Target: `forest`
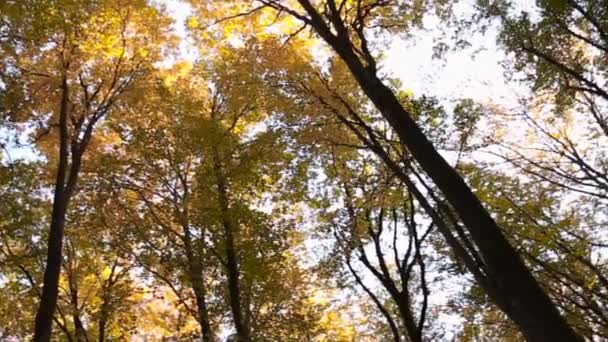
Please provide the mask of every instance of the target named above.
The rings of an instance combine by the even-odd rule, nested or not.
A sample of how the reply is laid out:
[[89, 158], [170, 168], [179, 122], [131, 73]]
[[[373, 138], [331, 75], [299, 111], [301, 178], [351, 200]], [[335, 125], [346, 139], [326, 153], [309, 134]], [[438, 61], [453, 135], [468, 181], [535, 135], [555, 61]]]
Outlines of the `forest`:
[[240, 342], [608, 341], [608, 0], [0, 0], [0, 340], [41, 342], [166, 341]]

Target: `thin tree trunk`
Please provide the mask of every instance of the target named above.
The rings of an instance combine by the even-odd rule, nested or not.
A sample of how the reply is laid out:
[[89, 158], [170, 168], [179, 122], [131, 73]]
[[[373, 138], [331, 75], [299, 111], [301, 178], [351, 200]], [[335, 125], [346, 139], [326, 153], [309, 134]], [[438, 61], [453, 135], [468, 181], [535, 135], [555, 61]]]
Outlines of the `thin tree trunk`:
[[61, 87], [62, 96], [59, 114], [60, 141], [59, 162], [56, 177], [48, 245], [46, 266], [44, 277], [42, 294], [35, 321], [34, 341], [39, 342], [45, 342], [50, 341], [52, 329], [53, 316], [56, 308], [58, 293], [58, 288], [62, 259], [63, 238], [65, 225], [65, 217], [69, 200], [69, 195], [66, 191], [66, 178], [68, 171], [68, 161], [69, 155], [68, 146], [69, 134], [68, 132], [69, 90], [67, 82], [67, 75], [64, 74]]
[[104, 342], [105, 340], [106, 329], [108, 320], [110, 303], [110, 291], [113, 284], [113, 277], [116, 266], [116, 261], [111, 270], [110, 276], [108, 278], [106, 282], [103, 286], [103, 292], [102, 296], [103, 300], [100, 311], [100, 315], [98, 323], [98, 342]]
[[[401, 340], [399, 330], [389, 311], [385, 307], [375, 294], [367, 287], [361, 278], [356, 272], [351, 263], [350, 258], [347, 257], [346, 264], [351, 274], [354, 277], [356, 282], [364, 291], [371, 299], [381, 313], [384, 317], [388, 324], [390, 329], [393, 336], [394, 342], [400, 342]], [[338, 239], [337, 235], [335, 239]]]
[[75, 283], [74, 283], [73, 279], [69, 279], [70, 285], [69, 283], [70, 288], [71, 302], [73, 309], [72, 315], [75, 328], [75, 334], [77, 342], [88, 342], [88, 338], [86, 330], [82, 321], [80, 317], [80, 313], [78, 297], [78, 290]]
[[73, 316], [73, 319], [75, 328], [75, 332], [76, 340], [79, 342], [87, 342], [88, 338], [86, 330], [82, 321], [78, 312], [74, 312], [72, 316]]
[[106, 325], [107, 323], [105, 317], [104, 318], [102, 313], [102, 317], [99, 321], [98, 332], [98, 342], [104, 342], [105, 340], [105, 335]]
[[182, 220], [182, 225], [184, 232], [184, 242], [186, 250], [186, 256], [188, 260], [189, 270], [189, 275], [192, 288], [195, 295], [197, 307], [197, 320], [201, 329], [201, 340], [204, 342], [213, 342], [213, 335], [210, 324], [206, 299], [206, 289], [202, 275], [202, 268], [200, 262], [200, 258], [195, 255], [192, 244], [192, 239], [187, 216], [187, 209], [185, 207]]
[[445, 196], [467, 228], [479, 250], [487, 269], [489, 278], [493, 280], [497, 290], [494, 294], [502, 298], [492, 298], [500, 307], [520, 328], [529, 341], [582, 341], [581, 337], [570, 327], [533, 276], [519, 255], [503, 235], [500, 228], [463, 179], [437, 151], [410, 115], [403, 107], [394, 94], [381, 80], [376, 74], [374, 66], [365, 66], [354, 51], [343, 22], [338, 22], [340, 13], [330, 13], [337, 34], [333, 33], [322, 17], [308, 0], [298, 0], [310, 17], [309, 23], [315, 30], [336, 52], [346, 64], [361, 88], [392, 127], [413, 156]]
[[197, 312], [199, 324], [201, 328], [202, 338], [201, 338], [203, 342], [213, 342], [213, 334], [210, 323], [209, 319], [208, 310], [205, 298], [206, 296], [206, 292], [204, 286], [194, 285], [195, 282], [202, 282], [202, 279], [192, 278], [193, 284], [193, 291], [194, 289], [197, 305]]
[[226, 263], [230, 304], [238, 340], [240, 342], [250, 342], [250, 337], [249, 328], [245, 322], [242, 307], [239, 280], [239, 267], [237, 253], [235, 247], [235, 227], [229, 213], [228, 191], [226, 182], [221, 163], [218, 147], [213, 147], [213, 165], [217, 183], [218, 201], [220, 207], [222, 224], [224, 228], [225, 245], [227, 262]]

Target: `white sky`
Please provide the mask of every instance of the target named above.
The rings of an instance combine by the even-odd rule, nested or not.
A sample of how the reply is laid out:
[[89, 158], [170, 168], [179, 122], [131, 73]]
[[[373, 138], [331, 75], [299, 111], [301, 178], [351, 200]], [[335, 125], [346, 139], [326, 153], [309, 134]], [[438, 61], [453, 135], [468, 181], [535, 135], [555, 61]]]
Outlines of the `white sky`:
[[[385, 53], [385, 58], [382, 63], [383, 71], [393, 77], [399, 78], [405, 87], [412, 90], [416, 95], [424, 94], [436, 96], [441, 99], [471, 98], [480, 102], [513, 103], [515, 93], [513, 88], [508, 86], [503, 75], [503, 70], [499, 63], [505, 57], [496, 45], [495, 38], [495, 32], [491, 28], [486, 35], [475, 37], [473, 46], [460, 52], [448, 53], [445, 60], [432, 59], [434, 38], [440, 38], [440, 33], [434, 27], [440, 23], [434, 19], [427, 19], [425, 23], [425, 29], [414, 34], [414, 38], [407, 41], [396, 39]], [[173, 27], [178, 35], [183, 38], [187, 37], [185, 25], [186, 18], [191, 12], [190, 5], [180, 0], [152, 0], [158, 3], [164, 4], [175, 21]], [[189, 41], [185, 40], [180, 45], [180, 54], [184, 59], [193, 60], [196, 54], [195, 50]]]

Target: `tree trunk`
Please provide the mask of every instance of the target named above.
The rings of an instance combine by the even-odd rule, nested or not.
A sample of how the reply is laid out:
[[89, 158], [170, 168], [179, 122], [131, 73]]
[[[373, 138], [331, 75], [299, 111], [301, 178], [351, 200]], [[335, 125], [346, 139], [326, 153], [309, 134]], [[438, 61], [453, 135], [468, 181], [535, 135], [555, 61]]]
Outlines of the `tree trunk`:
[[190, 281], [195, 295], [197, 307], [197, 320], [201, 329], [201, 340], [204, 342], [213, 342], [213, 334], [211, 329], [206, 301], [206, 290], [203, 277], [202, 276], [202, 268], [200, 262], [200, 258], [195, 255], [192, 243], [192, 239], [187, 215], [187, 207], [184, 210], [182, 221], [182, 227], [184, 231], [184, 242], [186, 250], [186, 256], [188, 260]]
[[86, 330], [82, 321], [80, 317], [80, 312], [78, 297], [78, 290], [72, 278], [70, 276], [69, 282], [71, 299], [71, 303], [73, 308], [73, 314], [72, 314], [75, 331], [76, 341], [81, 342], [88, 342], [88, 338]]
[[65, 224], [65, 217], [69, 200], [69, 195], [66, 191], [66, 178], [68, 171], [68, 159], [69, 155], [68, 146], [68, 142], [69, 138], [68, 133], [69, 90], [67, 82], [67, 75], [63, 75], [61, 88], [62, 94], [59, 116], [60, 138], [59, 163], [57, 170], [49, 235], [46, 266], [44, 277], [41, 299], [36, 316], [35, 323], [34, 342], [45, 342], [50, 341], [52, 329], [53, 316], [56, 308], [58, 293], [58, 288], [62, 259], [62, 249]]
[[205, 299], [206, 293], [205, 288], [201, 286], [195, 286], [194, 282], [202, 282], [202, 279], [193, 278], [193, 290], [194, 290], [197, 304], [197, 309], [198, 321], [201, 328], [202, 340], [204, 342], [213, 342], [213, 335], [210, 324], [209, 319], [208, 310]]
[[298, 0], [310, 17], [310, 24], [323, 39], [333, 48], [346, 64], [363, 91], [393, 128], [412, 155], [441, 191], [465, 225], [478, 248], [488, 271], [488, 276], [495, 282], [496, 290], [495, 295], [502, 298], [492, 298], [501, 308], [520, 328], [529, 341], [578, 341], [582, 340], [562, 317], [556, 307], [535, 279], [519, 255], [503, 235], [500, 228], [463, 179], [446, 161], [437, 151], [393, 93], [380, 79], [376, 74], [375, 67], [365, 67], [355, 52], [348, 37], [340, 27], [336, 29], [338, 35], [334, 34], [317, 11], [308, 0]]
[[[401, 292], [403, 293], [399, 293], [398, 297], [393, 298], [397, 304], [400, 315], [403, 323], [408, 335], [408, 341], [415, 342], [422, 342], [422, 335], [417, 326], [416, 321], [411, 310], [409, 298], [407, 298], [408, 294]], [[402, 290], [407, 292], [407, 289]]]
[[218, 199], [218, 203], [220, 208], [222, 224], [224, 228], [224, 232], [226, 255], [227, 260], [226, 264], [230, 305], [234, 321], [238, 342], [250, 342], [250, 336], [249, 328], [245, 322], [242, 307], [239, 281], [239, 267], [237, 253], [235, 246], [235, 227], [229, 212], [228, 190], [220, 159], [220, 154], [218, 148], [214, 146], [213, 151], [213, 165], [217, 183]]
[[534, 278], [518, 254], [505, 238], [499, 227], [459, 174], [447, 163], [400, 104], [390, 89], [383, 84], [375, 75], [369, 75], [360, 63], [347, 63], [364, 91], [391, 125], [417, 161], [446, 197], [467, 228], [478, 248], [488, 270], [488, 275], [495, 283], [502, 300], [496, 302], [507, 302], [510, 307], [501, 307], [517, 325], [518, 324], [527, 338], [533, 341], [557, 341], [562, 340], [575, 341], [580, 339], [563, 318], [549, 298]]
[[74, 313], [73, 316], [74, 323], [75, 327], [75, 331], [76, 341], [81, 342], [88, 342], [88, 338], [86, 330], [78, 313]]
[[98, 332], [98, 342], [104, 342], [105, 340], [106, 321], [105, 316], [104, 318], [102, 313], [102, 317], [99, 321]]

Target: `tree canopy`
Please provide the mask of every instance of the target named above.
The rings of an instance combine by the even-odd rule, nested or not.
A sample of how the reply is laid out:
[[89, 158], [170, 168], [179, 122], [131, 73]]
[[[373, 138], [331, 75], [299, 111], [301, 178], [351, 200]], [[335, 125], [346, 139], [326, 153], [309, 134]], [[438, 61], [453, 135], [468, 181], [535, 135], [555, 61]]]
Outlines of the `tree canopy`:
[[[560, 0], [521, 3], [498, 0], [471, 2], [420, 0], [7, 0], [0, 3], [0, 337], [7, 341], [345, 341], [600, 341], [608, 338], [608, 6], [605, 0]], [[500, 65], [502, 97], [446, 95], [425, 86], [433, 82], [409, 79], [395, 71], [411, 62], [394, 47], [403, 44], [421, 51], [424, 42], [433, 48], [420, 72], [431, 76], [434, 65], [456, 63], [464, 55], [470, 66], [489, 56]], [[470, 79], [455, 79], [461, 90], [474, 87]]]

